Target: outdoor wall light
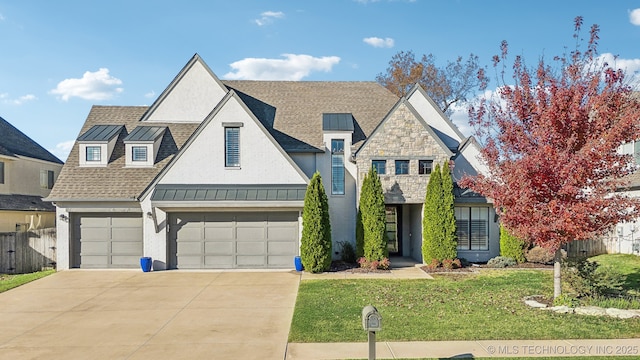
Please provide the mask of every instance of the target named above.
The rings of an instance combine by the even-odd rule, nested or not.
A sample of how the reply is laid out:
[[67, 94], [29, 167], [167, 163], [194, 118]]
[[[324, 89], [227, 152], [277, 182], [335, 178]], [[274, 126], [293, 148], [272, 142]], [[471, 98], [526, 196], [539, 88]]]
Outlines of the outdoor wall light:
[[60, 220], [66, 222], [68, 222], [69, 218], [68, 216], [64, 214], [60, 214], [59, 217]]
[[146, 214], [147, 218], [152, 219], [153, 219], [153, 215], [152, 212], [147, 212]]

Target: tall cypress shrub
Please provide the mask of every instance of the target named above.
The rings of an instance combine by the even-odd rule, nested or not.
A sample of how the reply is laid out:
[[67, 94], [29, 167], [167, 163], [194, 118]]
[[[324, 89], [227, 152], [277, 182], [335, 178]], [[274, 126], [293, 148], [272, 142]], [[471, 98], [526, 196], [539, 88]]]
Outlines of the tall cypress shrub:
[[454, 191], [453, 181], [448, 161], [443, 166], [441, 175], [442, 187], [442, 201], [441, 216], [443, 236], [440, 251], [436, 254], [439, 261], [446, 259], [455, 259], [457, 256], [457, 228], [455, 216]]
[[303, 226], [301, 242], [301, 260], [304, 267], [307, 271], [314, 273], [321, 272], [329, 269], [331, 264], [332, 250], [331, 230], [329, 214], [328, 200], [325, 192], [320, 173], [316, 172], [313, 176], [307, 188], [305, 195], [303, 214]]
[[441, 238], [440, 210], [442, 206], [442, 184], [440, 167], [437, 163], [435, 168], [430, 175], [429, 181], [427, 187], [423, 209], [422, 244], [422, 254], [424, 263], [430, 263], [433, 259], [437, 259], [436, 253], [437, 253], [436, 247]]
[[370, 197], [371, 192], [371, 188], [369, 174], [367, 173], [364, 178], [360, 193], [359, 205], [357, 214], [356, 223], [356, 256], [358, 259], [364, 256], [364, 235], [363, 214], [366, 210], [369, 202], [368, 198]]
[[365, 199], [365, 206], [362, 210], [362, 220], [364, 232], [364, 257], [370, 261], [378, 261], [388, 257], [388, 252], [386, 232], [386, 215], [383, 189], [375, 168], [371, 167], [367, 176], [369, 187]]

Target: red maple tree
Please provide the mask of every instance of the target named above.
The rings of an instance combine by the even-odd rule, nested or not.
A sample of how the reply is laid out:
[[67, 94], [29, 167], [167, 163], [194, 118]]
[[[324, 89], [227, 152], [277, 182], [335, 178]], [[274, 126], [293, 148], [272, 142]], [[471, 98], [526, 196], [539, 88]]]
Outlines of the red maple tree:
[[583, 17], [576, 17], [575, 24], [576, 49], [567, 54], [553, 58], [552, 66], [542, 58], [536, 68], [527, 68], [522, 57], [516, 56], [513, 62], [513, 84], [505, 84], [505, 77], [508, 45], [504, 40], [501, 46], [501, 55], [493, 56], [500, 86], [495, 97], [483, 100], [471, 107], [469, 113], [476, 135], [484, 145], [480, 155], [490, 171], [488, 176], [466, 177], [460, 184], [493, 200], [501, 222], [511, 233], [531, 243], [547, 248], [556, 253], [554, 297], [560, 296], [560, 246], [572, 241], [589, 239], [605, 232], [620, 221], [627, 221], [637, 217], [640, 210], [640, 199], [629, 198], [617, 191], [625, 185], [625, 177], [637, 169], [632, 156], [619, 154], [617, 150], [620, 145], [640, 138], [640, 105], [622, 71], [598, 60], [597, 49], [599, 29], [597, 25], [592, 25], [586, 50], [580, 36]]

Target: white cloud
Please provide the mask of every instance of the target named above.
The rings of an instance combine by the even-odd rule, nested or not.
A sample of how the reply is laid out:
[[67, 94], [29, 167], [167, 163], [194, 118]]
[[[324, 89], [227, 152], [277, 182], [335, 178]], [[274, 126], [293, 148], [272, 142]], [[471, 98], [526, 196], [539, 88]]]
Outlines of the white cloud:
[[156, 96], [155, 90], [154, 92], [153, 90], [149, 92], [144, 95], [145, 98], [155, 98]]
[[629, 19], [632, 25], [640, 26], [640, 8], [636, 8], [638, 9], [631, 10], [629, 13]]
[[262, 16], [258, 19], [253, 20], [258, 26], [262, 26], [267, 25], [273, 23], [275, 19], [279, 19], [284, 18], [285, 14], [283, 12], [277, 11], [267, 11], [260, 14]]
[[388, 37], [383, 39], [382, 38], [374, 37], [369, 37], [363, 39], [364, 42], [374, 47], [385, 48], [392, 48], [394, 45], [394, 39]]
[[48, 150], [60, 159], [66, 162], [66, 160], [75, 142], [75, 140], [69, 140], [57, 144], [55, 148], [55, 149]]
[[27, 102], [37, 100], [37, 98], [35, 95], [31, 94], [24, 95], [17, 98], [13, 99], [10, 98], [8, 93], [2, 93], [1, 95], [0, 93], [0, 98], [4, 104], [10, 104], [19, 106]]
[[0, 21], [4, 21], [5, 19], [5, 18], [1, 12], [0, 14]]
[[620, 69], [624, 71], [626, 75], [625, 79], [627, 79], [631, 83], [635, 85], [640, 85], [640, 58], [632, 59], [627, 59], [617, 58], [613, 54], [609, 53], [602, 53], [598, 58], [598, 62], [605, 62], [611, 67], [615, 69]]
[[228, 79], [259, 80], [290, 80], [297, 81], [307, 76], [314, 71], [330, 72], [333, 66], [339, 63], [341, 59], [337, 56], [317, 57], [301, 54], [283, 54], [284, 59], [248, 58], [229, 64], [233, 71], [223, 75]]
[[123, 92], [123, 88], [119, 87], [123, 82], [119, 79], [114, 77], [109, 74], [109, 69], [105, 68], [101, 68], [95, 72], [85, 72], [82, 78], [74, 78], [66, 79], [60, 82], [55, 89], [51, 90], [50, 94], [59, 95], [63, 101], [67, 101], [72, 97], [78, 97], [87, 100], [105, 100], [110, 99], [117, 94]]

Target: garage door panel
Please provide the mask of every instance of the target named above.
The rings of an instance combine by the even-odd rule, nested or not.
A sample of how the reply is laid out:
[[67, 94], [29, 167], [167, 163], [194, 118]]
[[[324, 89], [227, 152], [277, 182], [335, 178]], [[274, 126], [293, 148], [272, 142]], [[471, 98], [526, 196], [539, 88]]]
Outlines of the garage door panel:
[[236, 260], [237, 266], [240, 267], [264, 267], [266, 266], [265, 261], [265, 257], [261, 255], [260, 256], [242, 255], [237, 255]]
[[141, 214], [106, 214], [93, 213], [89, 214], [72, 214], [75, 220], [73, 253], [74, 265], [83, 268], [130, 268], [139, 266], [139, 260], [143, 253], [143, 246], [142, 219]]
[[296, 247], [298, 245], [291, 242], [282, 241], [280, 242], [275, 241], [269, 241], [267, 247], [267, 255], [287, 255], [294, 256], [297, 254]]
[[265, 242], [249, 241], [246, 242], [238, 242], [236, 246], [236, 250], [238, 254], [256, 255], [260, 255], [265, 254]]
[[86, 241], [82, 243], [81, 256], [86, 255], [98, 255], [105, 254], [109, 251], [109, 247], [110, 243], [106, 241]]
[[222, 227], [218, 228], [216, 227], [212, 228], [208, 228], [208, 227], [204, 229], [205, 236], [205, 240], [212, 240], [216, 241], [220, 239], [227, 240], [234, 240], [234, 230], [228, 223], [227, 227]]
[[111, 235], [111, 241], [117, 242], [118, 241], [123, 241], [127, 242], [134, 241], [139, 241], [143, 237], [141, 228], [112, 228]]
[[258, 228], [244, 227], [244, 224], [237, 226], [236, 232], [237, 234], [236, 236], [238, 241], [248, 241], [263, 240], [265, 236], [264, 228], [260, 227]]
[[138, 241], [120, 241], [116, 242], [111, 242], [111, 250], [112, 254], [137, 254], [142, 253], [143, 249], [142, 243]]
[[222, 241], [216, 242], [210, 241], [212, 242], [205, 242], [205, 254], [222, 255], [234, 255], [234, 241]]
[[297, 226], [296, 228], [290, 227], [268, 227], [267, 230], [267, 239], [272, 240], [288, 240], [296, 238], [298, 233]]
[[206, 255], [205, 258], [205, 266], [208, 268], [233, 268], [234, 265], [233, 256], [222, 256]]
[[174, 255], [170, 255], [172, 267], [183, 268], [263, 268], [269, 267], [280, 268], [293, 268], [293, 256], [298, 255], [298, 212], [209, 212], [211, 213], [170, 214], [170, 244]]

